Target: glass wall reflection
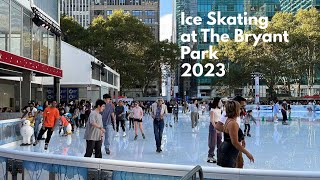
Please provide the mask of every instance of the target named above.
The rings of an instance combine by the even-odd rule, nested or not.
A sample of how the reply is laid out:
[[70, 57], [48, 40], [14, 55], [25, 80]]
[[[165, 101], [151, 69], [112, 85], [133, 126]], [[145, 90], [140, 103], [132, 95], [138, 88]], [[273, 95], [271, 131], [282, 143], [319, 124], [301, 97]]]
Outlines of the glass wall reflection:
[[21, 12], [22, 8], [18, 5], [17, 4], [12, 2], [11, 13], [11, 29], [10, 48], [10, 52], [11, 52], [17, 55], [21, 55], [21, 48], [22, 42], [21, 44], [22, 38], [21, 40], [22, 34], [22, 14]]
[[32, 57], [31, 51], [32, 43], [32, 22], [31, 18], [32, 14], [29, 12], [25, 10], [24, 9], [23, 20], [23, 52], [23, 56], [31, 59]]
[[0, 1], [0, 36], [0, 49], [8, 51], [9, 45], [9, 24], [9, 3], [5, 1], [1, 0]]
[[[16, 55], [22, 56], [40, 62], [56, 67], [60, 68], [60, 37], [58, 37], [54, 34], [46, 29], [42, 26], [38, 27], [32, 21], [32, 12], [24, 8], [18, 3], [14, 0], [0, 0], [0, 49], [3, 50], [8, 51]], [[52, 2], [46, 1], [41, 1], [43, 7], [50, 5], [50, 7], [51, 14], [56, 11], [55, 17], [56, 22], [57, 20], [58, 6], [51, 6], [52, 4], [56, 4], [57, 1]]]

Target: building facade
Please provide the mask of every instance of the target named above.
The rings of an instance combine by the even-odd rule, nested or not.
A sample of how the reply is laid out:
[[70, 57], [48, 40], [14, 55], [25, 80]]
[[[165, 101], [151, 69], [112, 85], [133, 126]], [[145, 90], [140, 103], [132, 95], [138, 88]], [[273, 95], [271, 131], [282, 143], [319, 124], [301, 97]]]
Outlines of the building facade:
[[[39, 85], [32, 83], [35, 77], [49, 77], [53, 80], [54, 94], [59, 97], [59, 85], [62, 74], [60, 59], [60, 37], [61, 33], [59, 25], [60, 14], [58, 1], [44, 0], [0, 0], [0, 88], [0, 106], [9, 108], [15, 111], [20, 111], [22, 106], [27, 105], [30, 100], [43, 100], [43, 98], [35, 92]], [[17, 77], [19, 81], [12, 80]]]
[[[118, 93], [120, 89], [120, 75], [115, 71], [91, 55], [71, 45], [61, 41], [61, 64], [64, 75], [60, 82], [60, 91], [61, 93], [60, 98], [61, 102], [67, 102], [84, 99], [85, 100], [89, 100], [91, 99], [94, 103], [97, 99], [101, 99], [104, 94], [109, 93], [115, 100], [118, 96]], [[52, 79], [45, 77], [37, 81], [42, 82], [43, 88], [43, 95], [47, 100], [51, 100], [55, 98], [53, 92]], [[75, 61], [78, 64], [75, 68]]]
[[125, 13], [129, 13], [139, 19], [152, 29], [152, 31], [156, 40], [159, 41], [159, 37], [160, 15], [160, 2], [157, 0], [91, 0], [90, 11], [91, 19], [100, 15], [105, 17], [106, 18], [110, 15], [116, 10], [120, 10], [120, 9], [124, 10]]
[[90, 19], [90, 0], [75, 0], [77, 1], [71, 0], [61, 0], [60, 6], [61, 12], [61, 14], [73, 17], [82, 27], [87, 28], [91, 22]]
[[[212, 43], [204, 41], [199, 33], [197, 38], [197, 43], [182, 44], [180, 39], [181, 33], [191, 33], [195, 28], [197, 32], [200, 32], [200, 29], [204, 29], [213, 28], [215, 33], [220, 34], [226, 33], [229, 34], [230, 38], [234, 38], [234, 29], [249, 29], [250, 27], [239, 25], [229, 26], [209, 26], [205, 23], [202, 23], [201, 26], [193, 27], [195, 26], [183, 26], [178, 23], [182, 20], [180, 16], [181, 12], [185, 12], [186, 15], [193, 16], [200, 16], [204, 22], [208, 19], [207, 14], [211, 11], [220, 11], [223, 16], [236, 16], [245, 12], [247, 12], [249, 16], [266, 16], [271, 19], [274, 14], [278, 11], [280, 11], [280, 6], [279, 1], [275, 0], [205, 0], [200, 0], [196, 1], [188, 0], [176, 0], [175, 6], [176, 14], [176, 25], [175, 23], [176, 31], [176, 42], [180, 45], [188, 45], [194, 50], [202, 51], [207, 50]], [[177, 80], [179, 83], [179, 96], [182, 97], [189, 96], [203, 98], [209, 98], [215, 95], [215, 91], [212, 87], [214, 84], [214, 78], [201, 77], [181, 78], [181, 72], [185, 71], [180, 69], [178, 73], [179, 80]], [[191, 64], [198, 63], [196, 61], [189, 58], [187, 58], [182, 62], [187, 62]], [[193, 89], [194, 86], [197, 89]], [[210, 39], [210, 36], [207, 37]]]
[[281, 7], [281, 11], [286, 12], [296, 12], [300, 9], [309, 9], [313, 7], [314, 7], [319, 10], [320, 10], [320, 0], [280, 0]]

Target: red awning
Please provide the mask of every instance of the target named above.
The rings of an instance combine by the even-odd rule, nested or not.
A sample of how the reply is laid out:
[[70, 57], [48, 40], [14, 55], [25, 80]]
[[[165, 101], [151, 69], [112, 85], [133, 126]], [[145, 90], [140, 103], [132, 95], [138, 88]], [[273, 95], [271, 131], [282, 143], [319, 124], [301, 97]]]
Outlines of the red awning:
[[28, 70], [44, 74], [51, 76], [58, 77], [62, 78], [62, 70], [58, 68], [50, 66], [46, 64], [42, 63], [23, 57], [10, 53], [6, 51], [0, 50], [0, 65], [1, 63], [5, 64], [19, 68]]
[[307, 96], [303, 96], [303, 98], [310, 98], [308, 99], [312, 98], [317, 99], [315, 98], [320, 98], [320, 95], [311, 95], [313, 96], [305, 95]]

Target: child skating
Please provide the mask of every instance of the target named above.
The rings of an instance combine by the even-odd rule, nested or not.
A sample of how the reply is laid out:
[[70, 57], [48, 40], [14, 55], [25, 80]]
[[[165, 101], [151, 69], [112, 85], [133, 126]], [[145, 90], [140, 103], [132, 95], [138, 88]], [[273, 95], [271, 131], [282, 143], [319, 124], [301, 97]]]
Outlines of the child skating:
[[253, 116], [252, 115], [252, 110], [248, 110], [247, 113], [247, 114], [244, 119], [245, 128], [244, 133], [245, 136], [251, 137], [250, 130], [250, 121], [253, 121], [256, 125], [256, 122]]

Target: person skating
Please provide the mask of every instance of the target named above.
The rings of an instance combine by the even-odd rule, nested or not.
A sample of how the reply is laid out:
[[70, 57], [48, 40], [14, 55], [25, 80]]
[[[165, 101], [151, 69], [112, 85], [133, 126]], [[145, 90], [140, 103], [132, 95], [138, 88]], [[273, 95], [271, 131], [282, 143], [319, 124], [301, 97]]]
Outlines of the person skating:
[[174, 121], [175, 123], [178, 122], [178, 116], [179, 110], [179, 106], [178, 102], [175, 102], [174, 108], [173, 109]]
[[36, 140], [33, 145], [37, 145], [39, 141], [42, 137], [45, 132], [47, 132], [47, 136], [45, 140], [45, 144], [44, 149], [46, 150], [48, 149], [48, 145], [50, 141], [52, 134], [56, 125], [59, 121], [60, 116], [59, 111], [56, 107], [57, 106], [57, 102], [55, 101], [53, 101], [50, 106], [45, 109], [43, 113], [43, 124]]
[[101, 148], [102, 144], [103, 136], [105, 132], [105, 129], [103, 128], [102, 115], [100, 114], [105, 108], [105, 104], [106, 104], [103, 100], [99, 99], [96, 102], [95, 106], [95, 110], [91, 111], [87, 122], [85, 131], [84, 138], [86, 141], [86, 152], [84, 156], [85, 157], [91, 157], [93, 153], [93, 149], [94, 150], [95, 158], [102, 158]]
[[278, 100], [276, 100], [274, 105], [273, 108], [273, 112], [274, 122], [278, 122], [278, 114], [280, 110], [279, 108], [279, 104]]
[[143, 128], [142, 121], [144, 114], [143, 110], [139, 105], [139, 103], [135, 102], [134, 104], [133, 113], [134, 125], [135, 135], [134, 140], [137, 140], [138, 136], [138, 129], [139, 127], [143, 138], [144, 140], [145, 138], [145, 136]]
[[240, 103], [236, 101], [228, 101], [226, 104], [226, 115], [227, 119], [223, 128], [224, 137], [224, 141], [221, 145], [218, 150], [218, 156], [217, 165], [223, 167], [236, 168], [238, 163], [239, 154], [245, 153], [248, 158], [249, 158], [250, 162], [254, 162], [254, 158], [250, 152], [246, 150], [244, 146], [240, 144], [242, 138], [241, 135], [242, 132], [237, 121], [237, 119], [240, 115]]
[[286, 100], [284, 98], [284, 100], [281, 105], [281, 111], [283, 119], [282, 122], [283, 125], [288, 125], [287, 121], [288, 119], [287, 114], [287, 110], [288, 108]]
[[126, 135], [125, 128], [125, 116], [126, 114], [123, 101], [121, 100], [120, 100], [117, 107], [115, 108], [116, 122], [116, 136], [119, 136], [119, 126], [121, 123], [121, 127], [123, 131], [123, 137], [127, 136]]
[[222, 106], [221, 98], [217, 97], [215, 97], [213, 102], [211, 107], [212, 107], [210, 111], [210, 122], [209, 127], [208, 146], [209, 148], [207, 162], [210, 163], [216, 163], [215, 155], [214, 153], [216, 145], [218, 149], [222, 142], [222, 133], [218, 131], [214, 128], [214, 125], [220, 120], [222, 112], [221, 108]]
[[105, 108], [102, 113], [102, 118], [103, 126], [105, 130], [105, 136], [104, 134], [105, 139], [104, 141], [105, 151], [108, 156], [111, 152], [110, 151], [110, 143], [111, 133], [113, 132], [114, 128], [115, 121], [114, 106], [111, 100], [111, 96], [109, 94], [105, 94], [104, 93], [103, 98], [105, 102], [106, 103]]
[[247, 113], [247, 114], [244, 119], [245, 128], [244, 133], [245, 136], [251, 137], [250, 130], [250, 121], [253, 121], [256, 125], [256, 122], [253, 116], [252, 115], [252, 110], [248, 110]]
[[190, 105], [189, 108], [191, 112], [191, 120], [192, 128], [192, 132], [196, 132], [198, 129], [198, 121], [199, 117], [198, 108], [198, 104], [197, 100], [194, 100], [193, 104]]
[[172, 116], [174, 105], [172, 101], [169, 102], [166, 103], [166, 104], [168, 112], [168, 114], [166, 116], [167, 121], [166, 122], [166, 127], [168, 127], [168, 123], [171, 128], [172, 126], [171, 122]]
[[132, 129], [134, 129], [134, 118], [133, 105], [130, 105], [128, 112], [129, 116], [128, 114], [129, 122], [129, 130]]
[[155, 138], [157, 150], [155, 151], [159, 153], [162, 151], [161, 146], [162, 137], [164, 126], [164, 117], [167, 113], [167, 108], [165, 104], [163, 104], [163, 100], [160, 98], [156, 102], [152, 104], [152, 110], [151, 114], [153, 119], [154, 131]]
[[[232, 99], [240, 103], [240, 115], [236, 118], [236, 122], [237, 122], [239, 127], [241, 122], [240, 116], [243, 116], [243, 114], [246, 104], [246, 99], [240, 96], [237, 96]], [[227, 118], [226, 113], [226, 106], [225, 106], [222, 114], [220, 119], [218, 123], [216, 123], [214, 127], [219, 131], [222, 132], [224, 131], [224, 126], [226, 122]], [[243, 159], [241, 151], [238, 155], [236, 162], [236, 168], [243, 168], [244, 164], [244, 160]], [[239, 128], [238, 135], [239, 139], [239, 143], [240, 141], [243, 147], [247, 146], [246, 145], [246, 142], [244, 138], [244, 134], [242, 130]]]

